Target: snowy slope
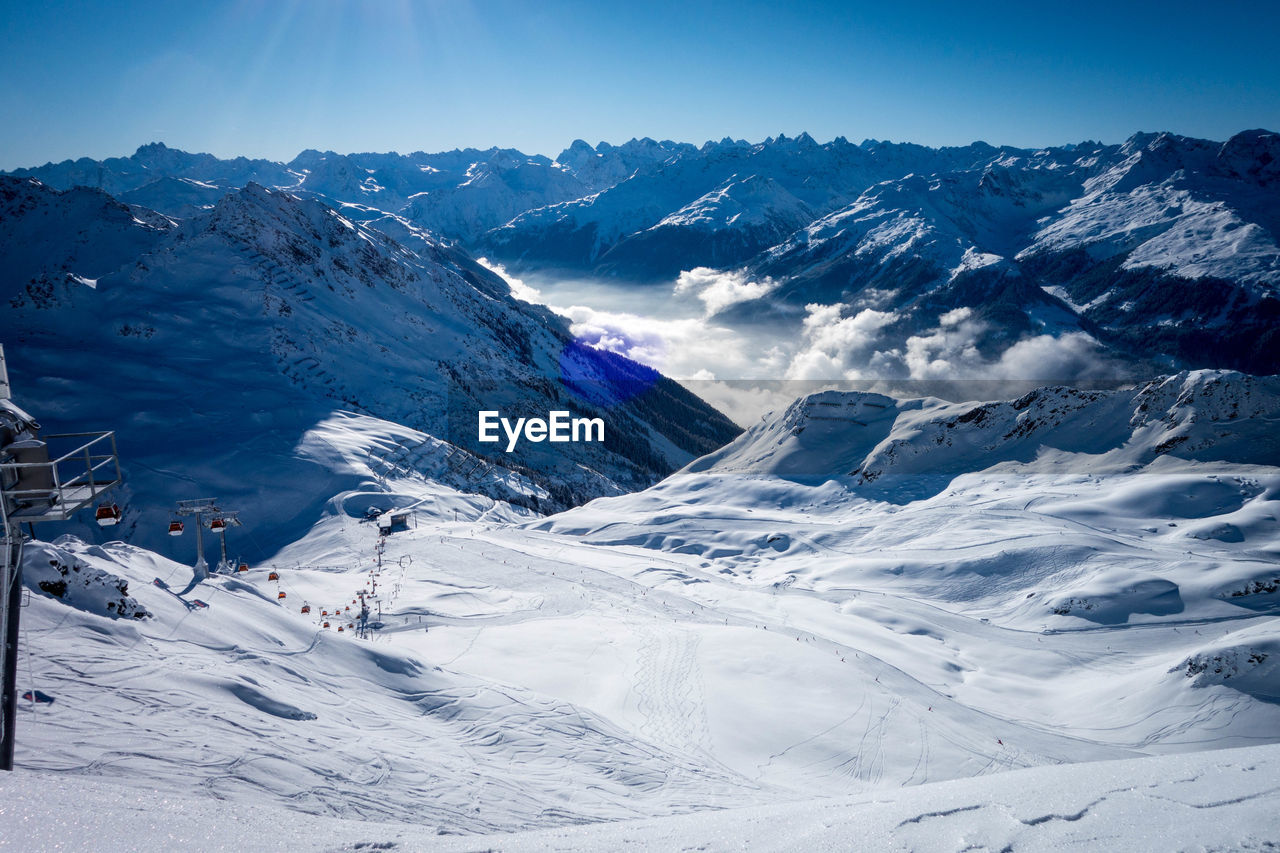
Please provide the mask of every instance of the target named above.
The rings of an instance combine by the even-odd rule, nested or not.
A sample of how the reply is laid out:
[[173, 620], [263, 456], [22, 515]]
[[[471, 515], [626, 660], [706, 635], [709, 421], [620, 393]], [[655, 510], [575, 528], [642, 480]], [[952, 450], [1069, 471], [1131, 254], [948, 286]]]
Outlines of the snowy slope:
[[1274, 163], [1280, 162], [1280, 136], [1260, 130], [1241, 132], [1222, 145], [1168, 134], [1134, 136], [1120, 148], [1118, 163], [1084, 183], [1082, 194], [1036, 233], [1026, 255], [1084, 247], [1096, 258], [1125, 254], [1125, 268], [1152, 267], [1167, 268], [1186, 278], [1214, 276], [1247, 283], [1280, 282], [1280, 250], [1275, 191], [1280, 182]]
[[[1182, 459], [1280, 465], [1280, 379], [1220, 371], [1195, 371], [1155, 380], [1127, 390], [1091, 391], [1062, 387], [1037, 389], [1015, 400], [984, 403], [948, 403], [934, 398], [899, 399], [879, 394], [827, 391], [796, 400], [781, 416], [765, 419], [731, 444], [688, 465], [688, 473], [734, 471], [791, 476], [854, 476], [860, 485], [870, 485], [883, 476], [953, 475], [980, 470], [1005, 462], [1035, 463], [1043, 468], [1075, 457], [1084, 469], [1101, 471], [1145, 466], [1166, 453]], [[1041, 459], [1050, 451], [1058, 451], [1061, 459]]]
[[1280, 154], [1280, 136], [1257, 130], [1240, 133], [1221, 145], [1167, 134], [1135, 136], [1119, 149], [1116, 162], [1087, 181], [1081, 194], [1057, 215], [1042, 222], [1033, 242], [1018, 254], [1020, 265], [1050, 292], [1065, 299], [1109, 340], [1131, 350], [1168, 353], [1185, 364], [1225, 366], [1263, 373], [1277, 372], [1274, 345], [1280, 324], [1280, 221], [1277, 217], [1275, 163]]
[[[1038, 220], [1070, 201], [1083, 183], [1084, 171], [1056, 156], [1007, 158], [984, 169], [932, 175], [914, 175], [870, 187], [853, 204], [816, 221], [752, 262], [757, 273], [786, 278], [786, 285], [774, 296], [796, 303], [811, 299], [827, 303], [846, 301], [870, 287], [882, 291], [881, 305], [896, 308], [917, 298], [922, 291], [947, 284], [963, 272], [1008, 262], [1024, 243]], [[981, 263], [966, 263], [966, 256], [983, 258]]]
[[[735, 583], [755, 595], [769, 595], [788, 625], [864, 650], [877, 641], [877, 658], [931, 691], [934, 713], [951, 701], [1003, 720], [1009, 717], [1112, 746], [1163, 751], [1250, 742], [1272, 730], [1280, 680], [1269, 662], [1278, 639], [1272, 597], [1280, 553], [1278, 515], [1280, 390], [1274, 382], [1229, 374], [1191, 374], [1129, 392], [1091, 393], [1049, 389], [1011, 403], [957, 404], [833, 392], [808, 398], [648, 491], [586, 505], [532, 526], [607, 547], [651, 549], [687, 567], [671, 576], [701, 591]], [[875, 641], [862, 631], [863, 620], [876, 627]]]
[[[511, 843], [613, 844], [615, 839], [728, 838], [782, 810], [800, 820], [827, 806], [780, 804], [848, 794], [848, 819], [814, 841], [829, 845], [873, 810], [884, 839], [914, 849], [977, 833], [999, 844], [1098, 840], [1129, 814], [1149, 827], [1166, 815], [1202, 814], [1158, 798], [1183, 792], [1243, 823], [1202, 836], [1228, 843], [1268, 831], [1270, 812], [1233, 806], [1274, 796], [1268, 756], [1280, 727], [1280, 636], [1277, 626], [1280, 389], [1274, 379], [1202, 371], [1119, 392], [1043, 389], [1014, 401], [959, 404], [867, 394], [813, 395], [652, 488], [539, 519], [441, 484], [434, 469], [369, 464], [362, 432], [388, 428], [345, 415], [317, 427], [303, 445], [348, 466], [358, 485], [333, 495], [307, 533], [245, 574], [188, 587], [190, 568], [126, 544], [92, 546], [68, 539], [28, 550], [30, 660], [19, 680], [57, 698], [23, 713], [18, 760], [23, 767], [153, 789], [190, 782], [233, 803], [279, 804], [319, 815], [423, 823], [433, 832], [491, 833], [752, 805], [742, 819], [704, 815], [651, 824], [568, 829]], [[59, 598], [39, 586], [41, 561], [83, 566], [152, 615], [120, 619], [96, 598]], [[1038, 769], [1033, 776], [973, 779], [1009, 769], [1189, 752], [1166, 763]], [[362, 518], [367, 507], [413, 507], [410, 527], [384, 540]], [[383, 627], [369, 640], [352, 637], [354, 598], [365, 590]], [[1049, 801], [1017, 792], [1058, 783], [1080, 793]], [[1159, 803], [1123, 794], [1125, 779], [1147, 780]], [[970, 780], [916, 794], [897, 789], [945, 780]], [[188, 561], [190, 544], [178, 539], [163, 550]], [[316, 823], [346, 833], [375, 827]], [[1237, 793], [1201, 799], [1214, 784]]]
[[[52, 557], [86, 570], [115, 574], [152, 615], [141, 619], [115, 619], [36, 594], [23, 625], [41, 663], [40, 689], [57, 697], [54, 704], [23, 719], [19, 763], [80, 775], [113, 777], [144, 788], [166, 780], [235, 802], [274, 802], [317, 814], [418, 821], [449, 831], [509, 830], [539, 823], [565, 823], [718, 805], [717, 779], [685, 758], [635, 739], [606, 720], [558, 699], [437, 666], [410, 643], [368, 643], [320, 626], [319, 609], [346, 606], [359, 588], [378, 587], [369, 570], [377, 528], [346, 520], [368, 547], [360, 560], [347, 551], [322, 555], [329, 564], [289, 570], [282, 585], [267, 581], [265, 570], [214, 579], [189, 589], [190, 569], [117, 542], [100, 547], [69, 541], [28, 549], [28, 567]], [[479, 605], [510, 612], [539, 603], [476, 588], [465, 597], [438, 592], [441, 608], [466, 617]], [[382, 601], [393, 600], [401, 585], [398, 578], [384, 572]], [[315, 607], [315, 618], [298, 613], [304, 599]], [[290, 597], [277, 601], [282, 586]]]
[[471, 851], [483, 847], [518, 853], [634, 849], [728, 851], [813, 851], [882, 850], [949, 851], [972, 848], [1057, 850], [1108, 849], [1161, 853], [1175, 843], [1189, 849], [1263, 849], [1280, 831], [1276, 815], [1279, 746], [1024, 770], [985, 778], [880, 792], [875, 795], [731, 809], [667, 818], [593, 824], [480, 837], [450, 838], [415, 825], [315, 817], [261, 804], [234, 804], [181, 792], [159, 794], [57, 774], [21, 770], [0, 779], [7, 820], [0, 825], [0, 845], [19, 850], [53, 847], [68, 851], [98, 851], [103, 837], [128, 838], [133, 850], [162, 851], [177, 847], [210, 851], [408, 849], [434, 851]]
[[661, 219], [657, 224], [625, 238], [601, 256], [597, 269], [606, 275], [657, 275], [672, 279], [688, 266], [690, 258], [703, 258], [706, 264], [721, 268], [736, 266], [765, 248], [774, 245], [815, 217], [812, 209], [772, 178], [751, 175], [743, 177], [734, 174], [723, 184]]
[[400, 212], [420, 227], [470, 243], [489, 230], [495, 228], [528, 209], [579, 197], [585, 192], [585, 186], [571, 171], [544, 157], [530, 157], [519, 152], [494, 149], [485, 153], [483, 158], [469, 164], [454, 185], [410, 195]]

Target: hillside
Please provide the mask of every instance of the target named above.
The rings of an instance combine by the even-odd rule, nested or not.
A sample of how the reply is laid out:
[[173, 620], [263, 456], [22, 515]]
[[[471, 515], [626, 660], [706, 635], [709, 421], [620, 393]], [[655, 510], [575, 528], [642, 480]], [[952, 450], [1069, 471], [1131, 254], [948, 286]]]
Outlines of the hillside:
[[[92, 424], [117, 429], [133, 494], [147, 495], [147, 512], [125, 519], [145, 544], [161, 542], [168, 502], [208, 494], [280, 526], [249, 548], [257, 556], [295, 539], [314, 521], [323, 501], [352, 481], [344, 467], [305, 457], [299, 449], [306, 432], [343, 410], [388, 422], [364, 450], [436, 466], [448, 454], [458, 476], [469, 471], [474, 490], [545, 511], [647, 485], [737, 433], [731, 424], [688, 392], [645, 367], [577, 345], [561, 317], [511, 297], [506, 283], [459, 251], [416, 232], [412, 250], [318, 202], [252, 184], [222, 197], [212, 209], [182, 222], [120, 203], [98, 190], [54, 191], [32, 180], [3, 178], [0, 187], [0, 262], [8, 269], [3, 292], [12, 382], [53, 427]], [[547, 446], [527, 443], [512, 455], [477, 442], [476, 411], [483, 407], [530, 416], [558, 408], [609, 419], [604, 443]]]
[[[1010, 794], [994, 772], [1041, 767], [1046, 785], [1080, 772], [1047, 765], [1196, 752], [1271, 744], [1280, 724], [1275, 592], [1280, 543], [1276, 381], [1202, 371], [1115, 393], [1043, 389], [1013, 401], [958, 404], [866, 394], [823, 394], [807, 398], [653, 487], [541, 519], [408, 471], [387, 473], [359, 452], [361, 420], [330, 421], [306, 446], [343, 457], [355, 486], [332, 494], [314, 527], [247, 573], [189, 586], [189, 567], [123, 542], [97, 546], [69, 538], [28, 548], [26, 570], [33, 601], [24, 616], [34, 657], [19, 679], [56, 699], [24, 712], [17, 760], [25, 769], [113, 779], [143, 790], [193, 785], [227, 800], [343, 818], [416, 823], [444, 833], [492, 833], [846, 796], [904, 803], [896, 839], [935, 795], [893, 792], [900, 787], [969, 779], [937, 796], [971, 806]], [[366, 508], [416, 505], [409, 528], [381, 541]], [[354, 636], [362, 590], [379, 626], [367, 640]], [[694, 834], [720, 825], [709, 814], [698, 820], [651, 830]], [[1223, 764], [1208, 754], [1177, 759], [1197, 776]], [[1105, 788], [1071, 807], [1119, 807]], [[185, 561], [188, 545], [179, 540], [163, 550]], [[1269, 796], [1272, 780], [1241, 796]]]
[[1162, 853], [1173, 836], [1183, 845], [1237, 849], [1262, 849], [1276, 832], [1274, 781], [1277, 746], [1032, 769], [961, 782], [940, 783], [879, 793], [874, 800], [853, 797], [738, 808], [680, 816], [457, 838], [441, 835], [415, 824], [318, 818], [260, 804], [235, 804], [173, 792], [137, 812], [134, 792], [127, 787], [55, 774], [20, 770], [0, 780], [9, 813], [19, 818], [0, 827], [0, 842], [18, 845], [29, 841], [14, 827], [39, 825], [41, 840], [67, 851], [94, 851], [103, 836], [127, 836], [136, 850], [161, 852], [177, 845], [209, 851], [275, 850], [284, 844], [295, 850], [409, 849], [435, 851], [474, 851], [478, 844], [512, 853], [620, 849], [669, 849], [790, 851], [801, 845], [808, 851], [848, 851], [853, 844], [866, 849], [951, 850], [976, 836], [989, 845], [1055, 850], [1101, 847]]

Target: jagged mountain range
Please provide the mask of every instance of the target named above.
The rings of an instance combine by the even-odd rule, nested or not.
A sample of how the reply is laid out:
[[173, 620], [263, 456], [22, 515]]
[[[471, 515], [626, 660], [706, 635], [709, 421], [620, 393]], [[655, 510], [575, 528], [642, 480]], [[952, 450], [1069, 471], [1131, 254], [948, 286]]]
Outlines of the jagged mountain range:
[[617, 146], [576, 141], [553, 160], [508, 149], [349, 155], [307, 150], [288, 163], [194, 155], [150, 143], [128, 158], [70, 161], [14, 171], [60, 189], [89, 185], [170, 216], [187, 217], [249, 181], [321, 199], [354, 221], [368, 222], [398, 237], [418, 228], [525, 272], [562, 272], [668, 285], [682, 272], [700, 267], [736, 271], [759, 284], [735, 303], [715, 307], [740, 319], [771, 322], [804, 315], [807, 305], [838, 306], [846, 317], [871, 309], [885, 315], [884, 335], [900, 340], [938, 328], [948, 312], [967, 308], [984, 329], [976, 347], [990, 355], [1032, 335], [1082, 332], [1125, 361], [1155, 362], [1161, 367], [1230, 367], [1264, 374], [1277, 371], [1280, 269], [1280, 135], [1251, 129], [1222, 142], [1140, 132], [1119, 145], [1089, 142], [1032, 150], [978, 143], [945, 149], [877, 141], [818, 143], [806, 134], [751, 143], [728, 139], [701, 145], [639, 139]]
[[[1276, 372], [1280, 320], [1276, 134], [1248, 130], [1221, 144], [1166, 134], [1138, 134], [1121, 145], [1084, 143], [1034, 151], [980, 144], [951, 148], [782, 136], [756, 144], [728, 139], [699, 146], [642, 139], [619, 146], [576, 142], [554, 159], [503, 149], [400, 155], [305, 151], [289, 163], [184, 153], [155, 142], [129, 157], [50, 164], [4, 178], [0, 233], [15, 370], [53, 397], [55, 376], [80, 391], [106, 383], [124, 388], [108, 406], [95, 393], [73, 395], [54, 420], [120, 408], [144, 423], [173, 398], [225, 401], [198, 440], [232, 447], [251, 438], [234, 413], [279, 408], [278, 401], [308, 401], [275, 457], [289, 459], [296, 437], [339, 405], [456, 442], [466, 452], [493, 456], [448, 414], [485, 399], [545, 409], [565, 393], [564, 376], [609, 377], [659, 392], [628, 401], [611, 447], [568, 462], [543, 446], [498, 464], [532, 484], [539, 508], [560, 508], [590, 497], [642, 487], [736, 434], [732, 425], [651, 372], [574, 342], [563, 319], [511, 297], [507, 285], [468, 255], [482, 252], [520, 269], [557, 270], [650, 282], [709, 265], [754, 284], [713, 307], [727, 317], [772, 324], [782, 336], [799, 326], [871, 326], [882, 347], [963, 325], [977, 353], [998, 353], [1034, 336], [1077, 335], [1126, 362]], [[210, 376], [190, 380], [183, 358], [209, 363]], [[858, 369], [868, 350], [853, 347], [839, 369]], [[101, 354], [95, 365], [69, 356], [79, 350]]]

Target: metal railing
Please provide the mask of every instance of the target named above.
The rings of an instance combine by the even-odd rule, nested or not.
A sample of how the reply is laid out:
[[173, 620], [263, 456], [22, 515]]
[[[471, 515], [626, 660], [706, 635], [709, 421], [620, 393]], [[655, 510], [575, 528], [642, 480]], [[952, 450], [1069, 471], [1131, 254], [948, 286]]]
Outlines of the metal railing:
[[[76, 442], [75, 446], [48, 461], [0, 463], [0, 482], [4, 483], [4, 496], [14, 502], [13, 518], [36, 513], [46, 519], [65, 519], [104, 492], [118, 484], [122, 478], [114, 431], [49, 435], [41, 437], [50, 449], [71, 440], [89, 439]], [[13, 488], [25, 481], [42, 483], [34, 488]], [[48, 507], [35, 513], [23, 511], [35, 506]]]

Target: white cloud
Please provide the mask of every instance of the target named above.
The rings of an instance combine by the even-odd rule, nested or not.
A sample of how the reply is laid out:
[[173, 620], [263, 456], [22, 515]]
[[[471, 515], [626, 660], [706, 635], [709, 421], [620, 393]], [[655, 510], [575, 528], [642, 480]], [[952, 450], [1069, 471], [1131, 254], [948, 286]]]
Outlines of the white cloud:
[[821, 379], [846, 378], [855, 367], [867, 364], [877, 353], [876, 347], [882, 340], [885, 329], [899, 319], [899, 314], [867, 308], [849, 317], [842, 316], [845, 306], [809, 304], [806, 308], [807, 314], [802, 324], [804, 345], [791, 362], [786, 374], [788, 379]]
[[586, 344], [618, 353], [655, 368], [671, 378], [680, 379], [709, 380], [721, 376], [739, 377], [756, 373], [756, 348], [741, 334], [726, 327], [710, 323], [702, 318], [659, 319], [622, 312], [599, 310], [586, 306], [575, 305], [565, 308], [552, 308], [570, 320], [572, 334]]
[[960, 307], [944, 313], [939, 318], [939, 325], [942, 327], [952, 327], [958, 325], [972, 316], [972, 309], [968, 307]]
[[723, 272], [707, 267], [696, 267], [679, 274], [674, 289], [675, 295], [696, 295], [704, 304], [707, 316], [713, 315], [732, 305], [762, 297], [773, 291], [779, 285], [771, 278], [767, 277], [759, 281], [748, 280], [745, 270]]
[[475, 260], [481, 265], [503, 278], [510, 287], [512, 295], [517, 299], [535, 304], [543, 304], [544, 300], [539, 290], [528, 285], [522, 280], [510, 274], [502, 264], [490, 261], [486, 258], [480, 257]]
[[901, 341], [886, 339], [885, 329], [899, 318], [895, 313], [866, 309], [846, 318], [844, 306], [810, 305], [802, 326], [803, 339], [787, 370], [788, 379], [870, 379], [952, 380], [979, 379], [1062, 381], [1113, 379], [1124, 374], [1123, 366], [1109, 358], [1097, 340], [1082, 331], [1023, 338], [990, 359], [978, 347], [989, 327], [966, 306], [942, 313], [935, 328]]
[[958, 308], [943, 314], [939, 319], [939, 327], [924, 335], [910, 337], [906, 340], [904, 361], [912, 379], [940, 379], [973, 378], [987, 373], [990, 366], [984, 360], [976, 344], [987, 328], [985, 324], [972, 318], [972, 311], [968, 308]]
[[1001, 353], [997, 375], [1020, 379], [1032, 379], [1049, 382], [1069, 382], [1075, 380], [1109, 380], [1125, 375], [1127, 371], [1123, 366], [1106, 356], [1096, 339], [1084, 332], [1072, 332], [1056, 337], [1044, 335], [1019, 341]]

